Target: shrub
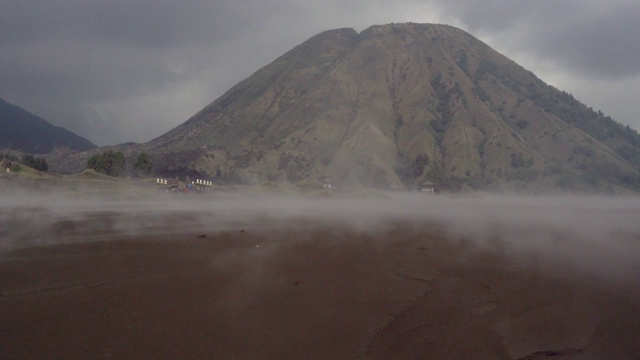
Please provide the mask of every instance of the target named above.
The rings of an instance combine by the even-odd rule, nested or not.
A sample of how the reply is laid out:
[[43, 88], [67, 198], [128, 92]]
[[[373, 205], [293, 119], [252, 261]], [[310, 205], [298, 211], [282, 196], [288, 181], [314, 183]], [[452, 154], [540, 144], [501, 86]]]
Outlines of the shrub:
[[98, 172], [105, 174], [109, 176], [120, 176], [124, 174], [125, 168], [125, 160], [123, 152], [114, 152], [110, 150], [108, 152], [93, 155], [88, 159], [87, 166], [88, 169], [92, 169]]
[[48, 165], [45, 160], [44, 158], [37, 158], [31, 155], [27, 154], [22, 157], [21, 163], [34, 169], [40, 171], [48, 171]]
[[134, 169], [136, 173], [136, 175], [141, 176], [147, 175], [151, 174], [153, 168], [153, 164], [149, 157], [146, 153], [143, 152], [139, 154], [139, 155], [134, 166]]

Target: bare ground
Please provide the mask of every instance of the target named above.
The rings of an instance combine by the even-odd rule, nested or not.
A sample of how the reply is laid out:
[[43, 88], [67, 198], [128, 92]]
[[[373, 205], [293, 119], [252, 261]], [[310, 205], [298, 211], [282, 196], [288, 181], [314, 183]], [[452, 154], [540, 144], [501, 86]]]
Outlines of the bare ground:
[[512, 261], [505, 253], [480, 248], [468, 241], [444, 237], [436, 231], [397, 226], [375, 233], [340, 230], [320, 223], [269, 231], [235, 229], [204, 234], [186, 231], [169, 235], [114, 235], [113, 239], [6, 250], [0, 255], [0, 358], [9, 359], [395, 359], [640, 359], [640, 292], [637, 281], [608, 282], [568, 268], [549, 268]]

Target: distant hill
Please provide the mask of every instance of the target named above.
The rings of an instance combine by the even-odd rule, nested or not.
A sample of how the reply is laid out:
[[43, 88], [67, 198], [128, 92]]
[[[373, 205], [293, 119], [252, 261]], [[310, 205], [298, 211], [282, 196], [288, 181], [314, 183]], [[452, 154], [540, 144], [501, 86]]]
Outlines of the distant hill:
[[33, 154], [43, 154], [51, 152], [55, 147], [65, 147], [74, 150], [86, 150], [95, 148], [96, 146], [88, 140], [73, 133], [65, 128], [53, 125], [41, 118], [26, 111], [19, 107], [0, 99], [0, 149], [10, 149]]
[[307, 176], [313, 179], [330, 178], [338, 186], [363, 186], [398, 189], [414, 189], [423, 182], [431, 181], [440, 189], [459, 190], [464, 188], [538, 191], [557, 190], [614, 192], [626, 189], [640, 191], [640, 137], [636, 131], [622, 125], [577, 101], [569, 94], [547, 85], [533, 74], [464, 31], [450, 26], [426, 24], [391, 24], [371, 27], [360, 33], [352, 29], [330, 30], [312, 37], [244, 80], [181, 125], [135, 150], [143, 149], [151, 155], [159, 174], [205, 176], [219, 183], [297, 182]]

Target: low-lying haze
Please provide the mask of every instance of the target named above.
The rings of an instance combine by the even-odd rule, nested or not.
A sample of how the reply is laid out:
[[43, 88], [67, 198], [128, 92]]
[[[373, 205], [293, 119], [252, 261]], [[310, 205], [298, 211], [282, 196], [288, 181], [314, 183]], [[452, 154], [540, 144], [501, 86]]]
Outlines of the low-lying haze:
[[88, 197], [18, 193], [4, 194], [0, 206], [0, 250], [5, 250], [63, 242], [90, 241], [135, 237], [174, 234], [178, 237], [194, 238], [200, 234], [243, 231], [280, 232], [288, 229], [330, 225], [337, 232], [367, 233], [384, 242], [386, 232], [401, 227], [405, 230], [442, 235], [455, 241], [470, 242], [480, 250], [505, 252], [514, 261], [533, 266], [554, 267], [570, 266], [598, 277], [610, 277], [628, 280], [640, 275], [640, 205], [637, 198], [476, 196], [472, 197], [418, 196], [414, 194], [394, 193], [375, 198], [333, 198], [277, 197], [269, 195], [225, 194], [199, 198], [168, 194], [155, 197], [140, 196]]

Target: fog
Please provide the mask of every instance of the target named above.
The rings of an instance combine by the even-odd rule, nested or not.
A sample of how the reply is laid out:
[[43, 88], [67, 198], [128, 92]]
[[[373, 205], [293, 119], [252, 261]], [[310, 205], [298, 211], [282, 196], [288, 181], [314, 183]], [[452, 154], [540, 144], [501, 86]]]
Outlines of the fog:
[[500, 252], [512, 259], [537, 266], [569, 266], [596, 276], [631, 280], [640, 277], [640, 198], [558, 196], [554, 197], [539, 197], [480, 195], [462, 196], [392, 193], [366, 198], [354, 196], [329, 197], [277, 196], [256, 193], [234, 194], [157, 194], [151, 195], [121, 194], [117, 196], [13, 192], [2, 194], [0, 205], [0, 251], [65, 242], [97, 241], [118, 238], [143, 237], [147, 239], [174, 234], [176, 239], [190, 239], [207, 234], [242, 231], [266, 234], [291, 229], [303, 229], [321, 226], [331, 231], [365, 233], [375, 242], [398, 241], [385, 236], [389, 231], [400, 228], [417, 236], [444, 236], [455, 242], [464, 242], [481, 251]]

